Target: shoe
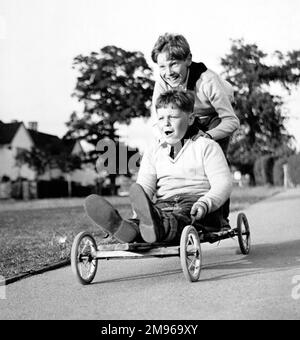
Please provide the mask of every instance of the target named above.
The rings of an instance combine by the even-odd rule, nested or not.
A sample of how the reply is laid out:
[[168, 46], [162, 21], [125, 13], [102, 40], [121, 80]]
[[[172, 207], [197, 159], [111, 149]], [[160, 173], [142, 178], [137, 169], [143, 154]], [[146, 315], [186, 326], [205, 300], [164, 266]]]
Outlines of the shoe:
[[162, 239], [162, 235], [160, 234], [164, 231], [160, 227], [160, 219], [154, 208], [152, 203], [140, 185], [135, 183], [131, 186], [129, 195], [131, 200], [132, 207], [136, 214], [140, 222], [139, 225], [139, 229], [142, 237], [145, 242], [149, 243], [153, 243], [158, 241]]
[[106, 200], [100, 196], [94, 194], [89, 196], [85, 200], [84, 205], [85, 211], [88, 217], [99, 226], [107, 233], [111, 236], [115, 237], [119, 242], [126, 243], [131, 242], [135, 239], [139, 232], [136, 224], [131, 221], [123, 220], [116, 209]]
[[231, 226], [228, 224], [227, 225], [223, 225], [220, 231], [227, 231], [231, 230]]

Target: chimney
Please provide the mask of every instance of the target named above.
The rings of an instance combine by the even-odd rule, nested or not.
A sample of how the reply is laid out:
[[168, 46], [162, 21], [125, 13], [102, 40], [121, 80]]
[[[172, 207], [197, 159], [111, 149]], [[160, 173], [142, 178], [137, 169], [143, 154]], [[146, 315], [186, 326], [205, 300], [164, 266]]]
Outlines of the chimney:
[[38, 129], [38, 122], [34, 121], [30, 121], [32, 122], [28, 122], [28, 128], [32, 130], [37, 131]]

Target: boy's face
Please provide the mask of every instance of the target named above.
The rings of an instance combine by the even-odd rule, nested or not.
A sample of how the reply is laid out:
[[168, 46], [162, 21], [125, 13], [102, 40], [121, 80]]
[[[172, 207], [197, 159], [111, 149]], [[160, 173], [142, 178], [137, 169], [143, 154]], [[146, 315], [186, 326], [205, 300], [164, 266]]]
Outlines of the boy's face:
[[193, 124], [194, 119], [194, 115], [191, 113], [187, 113], [182, 111], [175, 106], [170, 104], [166, 107], [157, 109], [158, 122], [158, 126], [162, 133], [165, 138], [165, 140], [168, 144], [173, 145], [177, 144], [185, 135], [189, 126]]
[[160, 76], [173, 88], [177, 87], [185, 82], [187, 76], [188, 68], [191, 64], [191, 54], [187, 59], [183, 60], [173, 59], [169, 59], [168, 53], [164, 52], [157, 55], [157, 63], [159, 70]]

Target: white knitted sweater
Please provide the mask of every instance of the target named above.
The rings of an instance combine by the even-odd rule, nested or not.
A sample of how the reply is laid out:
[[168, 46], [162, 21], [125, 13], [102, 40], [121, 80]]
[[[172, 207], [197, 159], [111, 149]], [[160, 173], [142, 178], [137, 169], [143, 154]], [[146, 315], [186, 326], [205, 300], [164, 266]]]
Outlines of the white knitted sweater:
[[174, 160], [169, 155], [169, 148], [167, 144], [155, 142], [144, 154], [138, 175], [137, 183], [141, 185], [152, 200], [155, 193], [158, 199], [167, 199], [174, 195], [187, 194], [199, 196], [199, 202], [203, 201], [207, 204], [209, 213], [214, 211], [224, 204], [229, 197], [232, 189], [232, 177], [225, 157], [219, 145], [214, 141], [200, 136], [196, 141], [188, 140], [186, 142]]

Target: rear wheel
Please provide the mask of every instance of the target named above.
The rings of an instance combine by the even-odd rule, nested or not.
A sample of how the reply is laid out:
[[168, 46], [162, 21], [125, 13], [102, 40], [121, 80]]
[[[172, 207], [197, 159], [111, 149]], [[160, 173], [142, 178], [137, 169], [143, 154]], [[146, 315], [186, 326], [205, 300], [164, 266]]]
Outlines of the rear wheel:
[[95, 256], [97, 250], [97, 246], [96, 242], [94, 238], [90, 233], [86, 232], [81, 232], [74, 239], [71, 251], [71, 267], [73, 272], [81, 284], [86, 285], [92, 282], [97, 272], [98, 262]]
[[250, 230], [248, 221], [246, 215], [243, 213], [239, 213], [237, 219], [238, 240], [241, 252], [245, 255], [249, 254], [251, 245]]
[[181, 235], [180, 244], [180, 258], [181, 264], [185, 278], [189, 281], [192, 282], [198, 281], [200, 276], [202, 261], [201, 247], [199, 238], [198, 233], [193, 226], [186, 226], [183, 230]]

